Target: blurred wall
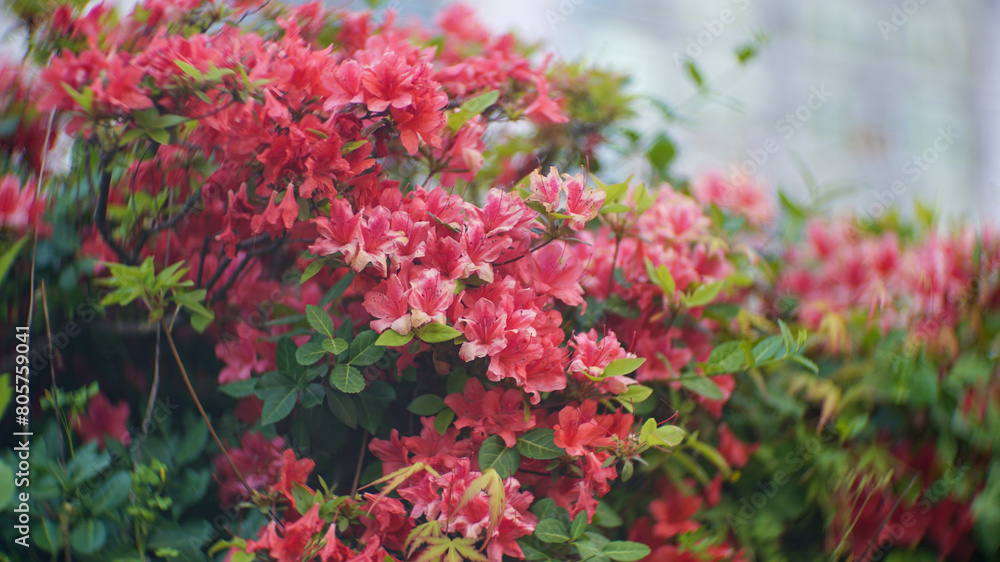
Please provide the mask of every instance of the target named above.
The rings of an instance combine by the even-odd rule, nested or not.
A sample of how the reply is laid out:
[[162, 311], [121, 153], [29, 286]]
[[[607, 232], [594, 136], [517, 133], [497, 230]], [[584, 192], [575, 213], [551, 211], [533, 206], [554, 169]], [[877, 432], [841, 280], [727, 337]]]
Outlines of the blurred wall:
[[[715, 166], [728, 173], [747, 171], [808, 201], [832, 190], [847, 190], [834, 207], [852, 207], [875, 217], [890, 207], [909, 214], [914, 197], [935, 207], [953, 222], [1000, 221], [1000, 7], [992, 0], [840, 0], [833, 2], [790, 0], [637, 0], [470, 0], [485, 23], [495, 30], [514, 29], [529, 39], [545, 40], [558, 55], [613, 66], [634, 75], [635, 92], [665, 100], [688, 120], [670, 129], [681, 150], [677, 170], [690, 175]], [[388, 3], [403, 13], [428, 18], [447, 1], [398, 0]], [[688, 58], [697, 62], [711, 93], [700, 98], [682, 63]], [[768, 41], [746, 65], [740, 65], [734, 51], [766, 35]]]

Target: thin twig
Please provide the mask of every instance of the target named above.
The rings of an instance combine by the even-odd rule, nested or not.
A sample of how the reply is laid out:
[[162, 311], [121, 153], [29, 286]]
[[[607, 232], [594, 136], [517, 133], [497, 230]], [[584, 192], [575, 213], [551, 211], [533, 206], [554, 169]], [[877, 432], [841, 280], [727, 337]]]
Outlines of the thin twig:
[[247, 490], [249, 497], [253, 498], [256, 494], [254, 490], [248, 485], [241, 472], [237, 467], [231, 457], [227, 448], [218, 436], [205, 411], [192, 385], [182, 361], [173, 340], [169, 329], [164, 319], [162, 317], [159, 322], [180, 371], [185, 384], [193, 400], [213, 439], [220, 448], [227, 461], [237, 477]]
[[860, 560], [868, 560], [869, 553], [878, 541], [879, 536], [886, 525], [900, 504], [902, 500], [907, 494], [917, 479], [916, 474], [911, 480], [904, 490], [899, 496], [887, 515], [886, 515], [869, 544]]
[[353, 479], [350, 497], [352, 497], [357, 493], [366, 450], [367, 445], [368, 433], [366, 430], [362, 437], [361, 448], [359, 454], [355, 472]]

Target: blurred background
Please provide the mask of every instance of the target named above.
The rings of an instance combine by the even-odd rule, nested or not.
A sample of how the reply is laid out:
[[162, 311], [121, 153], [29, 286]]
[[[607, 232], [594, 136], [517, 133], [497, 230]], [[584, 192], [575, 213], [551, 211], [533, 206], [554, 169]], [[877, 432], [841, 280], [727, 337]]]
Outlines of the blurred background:
[[[830, 206], [855, 209], [874, 218], [890, 209], [909, 215], [915, 198], [937, 209], [951, 223], [1000, 222], [1000, 12], [997, 0], [839, 0], [835, 2], [804, 2], [800, 0], [501, 0], [466, 0], [494, 30], [514, 29], [525, 39], [542, 40], [560, 57], [607, 65], [633, 75], [633, 92], [666, 102], [682, 119], [669, 129], [680, 150], [675, 169], [687, 177], [715, 167], [727, 175], [748, 173], [807, 202], [839, 188], [849, 191]], [[446, 0], [391, 0], [382, 4], [408, 17], [432, 18]], [[707, 91], [700, 94], [684, 62], [695, 62]], [[650, 104], [645, 103], [638, 127], [663, 115]], [[756, 45], [756, 55], [742, 65], [737, 54], [747, 45]]]
[[[1000, 55], [1000, 0], [840, 0], [833, 2], [789, 0], [466, 0], [487, 26], [498, 31], [513, 29], [526, 40], [541, 41], [560, 58], [601, 64], [631, 75], [633, 93], [666, 103], [678, 116], [668, 130], [680, 151], [673, 169], [687, 178], [713, 168], [729, 176], [754, 176], [773, 188], [782, 188], [803, 203], [820, 202], [832, 212], [849, 207], [872, 219], [891, 209], [910, 216], [915, 199], [937, 210], [950, 223], [1000, 223]], [[432, 19], [448, 0], [386, 0], [377, 9], [394, 9], [404, 18]], [[656, 130], [664, 116], [652, 103], [642, 103], [636, 129]], [[17, 36], [6, 30], [1, 51], [16, 56]], [[364, 0], [344, 0], [327, 3], [365, 9]], [[690, 60], [698, 70], [703, 85], [700, 90], [686, 65]], [[619, 162], [622, 179], [639, 163]], [[748, 46], [754, 48], [754, 57], [740, 61]], [[0, 15], [0, 27], [10, 20]], [[826, 195], [839, 194], [828, 203]]]

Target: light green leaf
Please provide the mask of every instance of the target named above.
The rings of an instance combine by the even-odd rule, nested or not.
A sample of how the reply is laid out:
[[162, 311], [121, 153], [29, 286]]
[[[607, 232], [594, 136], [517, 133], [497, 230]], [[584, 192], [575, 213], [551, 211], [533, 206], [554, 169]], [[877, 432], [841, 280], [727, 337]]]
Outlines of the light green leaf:
[[629, 374], [635, 371], [646, 362], [646, 358], [623, 358], [612, 361], [604, 370], [601, 378], [608, 378], [616, 376], [620, 376]]
[[376, 341], [376, 345], [387, 347], [398, 347], [408, 344], [413, 339], [414, 335], [412, 332], [402, 335], [390, 329], [382, 333]]
[[453, 420], [456, 416], [455, 412], [449, 408], [446, 408], [436, 415], [434, 422], [434, 426], [440, 435], [444, 435]]
[[644, 544], [630, 541], [612, 541], [607, 544], [603, 550], [604, 553], [613, 560], [619, 562], [634, 562], [642, 559], [650, 555], [651, 551], [649, 547]]
[[418, 338], [428, 343], [438, 343], [452, 340], [463, 334], [450, 326], [438, 323], [430, 323], [420, 328], [417, 333]]
[[696, 378], [683, 379], [681, 383], [683, 387], [712, 400], [719, 400], [724, 398], [724, 394], [718, 385], [712, 379], [705, 377], [698, 377]]
[[685, 298], [685, 304], [691, 308], [701, 307], [709, 304], [715, 300], [724, 285], [724, 281], [719, 281], [708, 284], [701, 285]]

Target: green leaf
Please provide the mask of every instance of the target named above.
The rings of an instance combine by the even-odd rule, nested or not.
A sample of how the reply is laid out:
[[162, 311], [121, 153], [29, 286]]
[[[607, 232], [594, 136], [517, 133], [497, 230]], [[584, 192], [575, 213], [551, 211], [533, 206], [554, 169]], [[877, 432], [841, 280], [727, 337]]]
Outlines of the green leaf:
[[339, 280], [322, 298], [319, 303], [319, 307], [326, 307], [331, 302], [342, 295], [345, 290], [349, 287], [356, 274], [353, 270], [348, 270], [344, 277]]
[[746, 366], [747, 358], [743, 348], [743, 342], [737, 341], [728, 341], [714, 348], [709, 357], [704, 370], [706, 374], [711, 375], [725, 373], [732, 373], [742, 371]]
[[500, 437], [496, 435], [492, 435], [485, 440], [480, 449], [478, 457], [481, 472], [489, 468], [494, 468], [500, 477], [505, 479], [511, 476], [516, 472], [520, 462], [520, 454], [516, 448], [508, 448]]
[[434, 422], [434, 426], [440, 435], [444, 435], [453, 420], [456, 416], [455, 412], [449, 408], [446, 408], [436, 415]]
[[156, 129], [147, 130], [147, 133], [153, 140], [162, 145], [170, 145], [170, 134], [164, 129], [160, 128]]
[[332, 339], [327, 339], [320, 343], [322, 347], [325, 351], [338, 355], [339, 355], [348, 349], [349, 345], [347, 341], [342, 338], [337, 337]]
[[381, 358], [385, 352], [384, 348], [376, 345], [378, 334], [371, 330], [367, 330], [358, 334], [350, 344], [349, 363], [356, 366], [365, 366], [373, 364]]
[[301, 397], [300, 404], [302, 408], [312, 408], [322, 403], [324, 394], [324, 388], [321, 384], [315, 383], [310, 383], [301, 393]]
[[627, 212], [632, 209], [626, 205], [619, 203], [613, 203], [611, 204], [606, 204], [602, 206], [599, 212], [602, 214], [609, 214]]
[[676, 284], [674, 278], [670, 272], [666, 265], [660, 265], [656, 270], [656, 281], [658, 285], [664, 291], [665, 295], [670, 296], [674, 294], [676, 288]]
[[448, 114], [448, 123], [449, 129], [453, 132], [457, 131], [472, 118], [478, 115], [497, 102], [499, 98], [499, 91], [494, 90], [473, 98], [465, 102], [456, 112]]
[[50, 553], [57, 553], [63, 548], [64, 542], [57, 523], [47, 518], [41, 517], [41, 524], [32, 525], [31, 532], [32, 541], [41, 549]]
[[705, 377], [699, 377], [695, 378], [682, 379], [681, 383], [683, 387], [707, 398], [713, 400], [719, 400], [724, 398], [724, 394], [718, 385], [712, 379]]
[[315, 342], [311, 341], [306, 343], [296, 351], [295, 356], [297, 363], [304, 366], [314, 364], [325, 356], [327, 352], [323, 347], [322, 342]]
[[356, 405], [352, 397], [334, 389], [326, 388], [328, 407], [335, 417], [352, 430], [357, 428], [357, 410]]
[[545, 460], [557, 458], [565, 454], [563, 449], [555, 445], [554, 440], [554, 430], [547, 428], [537, 428], [527, 432], [518, 438], [516, 445], [517, 449], [523, 456], [534, 459], [540, 459]]
[[640, 366], [644, 364], [646, 360], [645, 358], [623, 358], [612, 361], [604, 370], [601, 378], [607, 378], [629, 374], [637, 370]]
[[686, 432], [682, 428], [672, 425], [658, 426], [654, 431], [649, 434], [648, 442], [653, 445], [661, 445], [669, 447], [674, 447], [680, 444]]
[[560, 521], [556, 519], [543, 519], [537, 524], [532, 535], [539, 540], [548, 543], [564, 543], [570, 541], [571, 537], [565, 525]]
[[665, 134], [661, 133], [656, 139], [646, 154], [647, 158], [654, 168], [662, 175], [666, 175], [670, 164], [678, 154], [675, 145]]
[[620, 562], [634, 562], [642, 559], [650, 555], [651, 551], [649, 547], [644, 544], [628, 541], [611, 541], [602, 551], [613, 560]]
[[406, 408], [412, 413], [423, 416], [431, 416], [436, 414], [446, 407], [443, 399], [439, 396], [431, 394], [425, 394], [415, 398]]
[[132, 483], [131, 478], [127, 472], [119, 471], [107, 479], [89, 498], [90, 507], [93, 514], [99, 515], [117, 508], [128, 498]]
[[276, 362], [279, 372], [293, 376], [297, 375], [302, 369], [295, 357], [297, 349], [291, 338], [286, 335], [281, 338], [277, 343], [276, 352]]
[[[812, 373], [815, 374], [819, 374], [819, 369], [818, 365], [810, 359], [800, 355], [794, 355], [789, 357], [790, 359], [804, 367]], [[935, 376], [935, 382], [936, 380], [936, 374]]]
[[206, 445], [209, 433], [207, 425], [202, 420], [198, 420], [188, 427], [179, 440], [174, 460], [175, 466], [182, 466], [194, 460], [202, 451]]
[[452, 340], [463, 334], [450, 326], [438, 323], [430, 323], [420, 328], [417, 333], [418, 338], [428, 343], [438, 343]]
[[376, 345], [387, 347], [397, 347], [405, 345], [413, 339], [414, 335], [412, 332], [402, 335], [390, 329], [382, 333], [376, 341]]
[[306, 310], [306, 318], [311, 327], [318, 332], [331, 339], [335, 337], [336, 331], [334, 324], [330, 316], [324, 309], [314, 305], [307, 305]]
[[70, 534], [70, 544], [75, 552], [86, 555], [93, 554], [104, 546], [106, 539], [106, 528], [102, 522], [94, 519], [87, 519], [75, 524]]
[[188, 63], [179, 59], [175, 59], [174, 62], [179, 68], [196, 81], [200, 82], [204, 80], [204, 75], [199, 69]]
[[373, 434], [377, 431], [386, 408], [395, 398], [395, 393], [391, 385], [384, 381], [377, 380], [372, 383], [366, 391], [358, 396], [358, 420], [359, 424]]
[[305, 269], [300, 277], [299, 284], [303, 284], [317, 274], [322, 268], [324, 264], [324, 260], [315, 260], [308, 265]]
[[690, 308], [695, 308], [707, 305], [715, 300], [724, 285], [724, 281], [717, 281], [712, 283], [701, 285], [685, 298], [685, 304]]
[[755, 345], [752, 351], [755, 364], [759, 364], [768, 361], [773, 358], [778, 351], [782, 347], [783, 339], [779, 336], [775, 335], [762, 340]]
[[29, 238], [30, 237], [26, 235], [16, 242], [0, 256], [0, 287], [2, 287], [4, 280], [16, 257], [23, 246], [25, 245]]
[[689, 75], [692, 79], [697, 87], [700, 89], [704, 87], [704, 81], [700, 72], [696, 65], [693, 61], [689, 60], [685, 62], [685, 67]]
[[258, 380], [256, 377], [244, 380], [238, 381], [226, 384], [219, 387], [219, 390], [225, 394], [234, 398], [244, 398], [249, 396], [253, 393]]
[[573, 520], [570, 527], [571, 540], [575, 540], [583, 536], [588, 524], [587, 519], [587, 514], [585, 511], [581, 511]]
[[278, 390], [267, 395], [264, 399], [260, 421], [261, 426], [269, 425], [279, 422], [290, 414], [297, 400], [298, 392], [296, 388], [292, 388], [287, 390]]
[[346, 393], [355, 394], [365, 389], [365, 382], [362, 374], [359, 369], [353, 366], [345, 364], [338, 364], [333, 369], [330, 376], [332, 384], [341, 391]]
[[2, 513], [15, 495], [15, 488], [14, 484], [15, 478], [13, 470], [0, 458], [0, 513]]
[[615, 397], [615, 400], [619, 401], [629, 412], [633, 411], [634, 405], [642, 403], [652, 395], [652, 388], [641, 385], [636, 384], [627, 386], [625, 392]]

